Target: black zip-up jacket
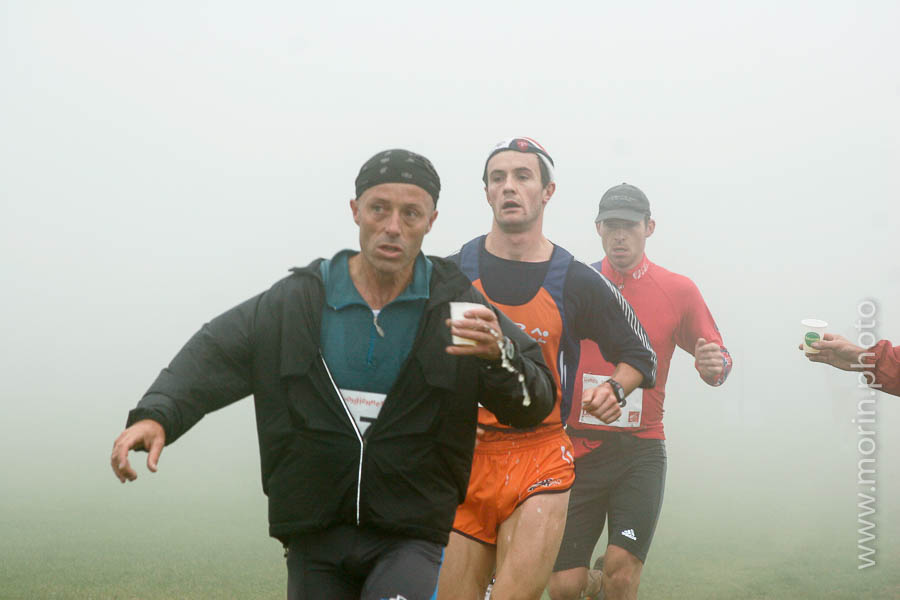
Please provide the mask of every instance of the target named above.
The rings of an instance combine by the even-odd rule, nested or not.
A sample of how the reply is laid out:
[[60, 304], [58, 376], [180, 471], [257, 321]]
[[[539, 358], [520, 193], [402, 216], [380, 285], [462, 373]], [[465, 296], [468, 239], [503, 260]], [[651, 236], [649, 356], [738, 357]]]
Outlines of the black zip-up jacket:
[[[320, 325], [325, 293], [319, 270], [320, 259], [276, 283], [272, 288], [213, 319], [191, 338], [129, 414], [128, 425], [147, 418], [161, 423], [170, 445], [205, 415], [253, 393], [259, 442], [263, 491], [269, 496], [269, 534], [285, 543], [292, 534], [312, 532], [341, 522], [446, 544], [456, 508], [465, 498], [473, 452], [479, 402], [497, 415], [500, 421], [518, 427], [534, 426], [550, 413], [555, 397], [554, 383], [537, 344], [495, 308], [503, 331], [516, 345], [515, 374], [474, 357], [457, 357], [444, 352], [451, 341], [445, 320], [449, 318], [449, 301], [487, 302], [453, 263], [438, 257], [429, 257], [433, 264], [430, 293], [409, 357], [389, 392], [378, 418], [361, 437], [320, 353]], [[523, 386], [517, 375], [523, 372], [531, 403], [525, 407]]]

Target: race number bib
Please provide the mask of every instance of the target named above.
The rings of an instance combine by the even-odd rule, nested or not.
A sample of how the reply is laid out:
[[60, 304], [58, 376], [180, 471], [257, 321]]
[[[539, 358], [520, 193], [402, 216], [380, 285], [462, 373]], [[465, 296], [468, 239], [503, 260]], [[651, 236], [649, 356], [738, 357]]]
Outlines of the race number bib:
[[353, 417], [356, 422], [361, 434], [364, 434], [368, 427], [376, 420], [385, 401], [386, 395], [382, 394], [346, 389], [341, 389], [340, 391]]
[[[635, 428], [639, 427], [641, 423], [642, 407], [642, 388], [637, 388], [626, 397], [626, 405], [621, 409], [622, 413], [618, 419], [608, 424], [588, 413], [582, 409], [579, 422], [591, 425], [601, 425], [622, 428]], [[607, 375], [598, 375], [587, 373], [583, 373], [583, 391], [599, 386], [611, 377]]]

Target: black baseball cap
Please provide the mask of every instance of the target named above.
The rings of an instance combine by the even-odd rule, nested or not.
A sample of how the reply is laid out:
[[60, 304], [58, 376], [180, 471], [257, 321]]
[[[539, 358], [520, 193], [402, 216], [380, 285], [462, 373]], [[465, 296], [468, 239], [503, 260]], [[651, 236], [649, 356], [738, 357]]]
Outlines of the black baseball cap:
[[646, 196], [639, 188], [626, 183], [622, 183], [607, 190], [603, 195], [599, 203], [598, 213], [595, 222], [599, 222], [608, 219], [620, 219], [632, 221], [642, 221], [651, 214], [649, 202]]

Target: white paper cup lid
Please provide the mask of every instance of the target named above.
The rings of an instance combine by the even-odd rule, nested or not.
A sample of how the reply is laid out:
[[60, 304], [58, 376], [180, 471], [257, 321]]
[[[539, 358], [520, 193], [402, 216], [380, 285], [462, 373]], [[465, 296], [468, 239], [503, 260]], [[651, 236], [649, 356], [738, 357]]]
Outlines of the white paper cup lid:
[[827, 327], [828, 323], [822, 320], [816, 319], [801, 319], [801, 324], [807, 327], [821, 328]]

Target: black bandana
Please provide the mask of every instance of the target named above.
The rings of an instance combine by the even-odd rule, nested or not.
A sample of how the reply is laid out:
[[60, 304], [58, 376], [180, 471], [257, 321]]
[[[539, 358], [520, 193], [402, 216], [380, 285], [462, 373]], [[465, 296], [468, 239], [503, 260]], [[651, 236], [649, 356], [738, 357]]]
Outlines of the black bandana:
[[430, 194], [436, 206], [440, 190], [440, 178], [431, 162], [423, 156], [404, 149], [393, 149], [380, 152], [368, 160], [361, 168], [355, 182], [357, 200], [369, 188], [384, 183], [407, 183], [419, 186]]

